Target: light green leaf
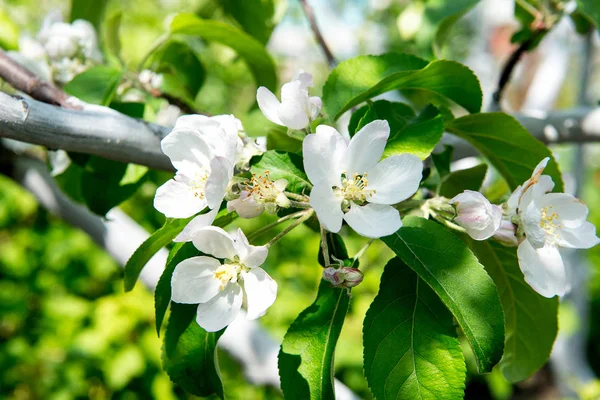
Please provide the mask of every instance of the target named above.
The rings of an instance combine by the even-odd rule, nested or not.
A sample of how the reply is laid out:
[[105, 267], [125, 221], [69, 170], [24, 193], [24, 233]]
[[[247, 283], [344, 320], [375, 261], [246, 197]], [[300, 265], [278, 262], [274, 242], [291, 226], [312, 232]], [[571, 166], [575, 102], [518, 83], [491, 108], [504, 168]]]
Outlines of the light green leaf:
[[443, 45], [447, 42], [451, 30], [457, 21], [461, 18], [477, 4], [479, 0], [458, 0], [453, 1], [443, 1], [442, 5], [434, 10], [430, 2], [427, 3], [428, 7], [426, 13], [429, 18], [428, 18], [431, 22], [431, 14], [435, 14], [439, 23], [433, 41], [433, 51], [437, 58], [441, 57]]
[[596, 0], [577, 0], [578, 11], [584, 15], [593, 22], [596, 27], [600, 29], [600, 3]]
[[333, 363], [335, 347], [348, 309], [349, 297], [345, 289], [335, 288], [327, 281], [322, 279], [315, 302], [301, 313], [290, 327], [285, 336], [279, 354], [278, 364], [281, 381], [281, 387], [286, 399], [310, 400], [334, 400]]
[[392, 250], [430, 286], [455, 317], [472, 349], [480, 373], [489, 372], [502, 356], [504, 341], [504, 316], [498, 292], [492, 280], [467, 246], [444, 227], [435, 222], [421, 218], [408, 216], [403, 219], [403, 226], [395, 233], [381, 239]]
[[141, 271], [148, 261], [163, 247], [170, 243], [184, 228], [193, 217], [185, 219], [173, 219], [167, 218], [163, 226], [152, 234], [133, 254], [127, 262], [124, 268], [124, 285], [125, 291], [129, 291], [133, 289]]
[[502, 175], [513, 190], [531, 177], [532, 172], [538, 163], [546, 157], [551, 157], [550, 161], [543, 173], [551, 176], [556, 185], [555, 189], [559, 192], [563, 190], [562, 178], [557, 164], [551, 152], [544, 144], [534, 137], [513, 117], [503, 113], [481, 113], [466, 116], [447, 122], [446, 129], [450, 132], [466, 140], [479, 150]]
[[0, 48], [7, 50], [17, 50], [19, 45], [19, 28], [17, 24], [12, 20], [4, 8], [0, 9]]
[[80, 19], [86, 20], [92, 23], [98, 32], [99, 32], [108, 0], [96, 0], [92, 1], [88, 0], [71, 0], [71, 11], [70, 18], [71, 22]]
[[380, 94], [393, 90], [406, 89], [418, 90], [431, 93], [437, 96], [442, 96], [455, 102], [471, 112], [477, 112], [481, 109], [482, 93], [478, 80], [471, 70], [461, 64], [452, 61], [442, 60], [434, 61], [428, 64], [425, 60], [407, 54], [387, 53], [379, 56], [361, 56], [342, 62], [331, 72], [323, 89], [323, 103], [330, 116], [337, 120], [344, 112], [357, 105]]
[[423, 160], [429, 156], [442, 137], [444, 130], [444, 118], [434, 106], [429, 105], [416, 117], [409, 122], [406, 126], [394, 134], [391, 134], [386, 146], [383, 156], [385, 158], [395, 154], [410, 153], [418, 156]]
[[216, 348], [217, 342], [225, 329], [218, 332], [207, 332], [198, 325], [195, 319], [196, 315], [197, 305], [173, 303], [171, 307], [171, 312], [165, 335], [162, 355], [163, 367], [173, 382], [192, 395], [204, 397], [214, 394], [223, 399], [223, 388], [218, 367]]
[[219, 21], [201, 19], [192, 14], [183, 13], [176, 16], [172, 21], [170, 27], [171, 34], [184, 34], [197, 36], [203, 39], [217, 42], [232, 48], [246, 61], [255, 79], [258, 86], [265, 86], [273, 91], [275, 90], [277, 82], [277, 77], [275, 65], [270, 55], [262, 44], [251, 36], [235, 27]]
[[466, 366], [451, 314], [440, 300], [434, 291], [397, 257], [386, 264], [381, 280], [380, 288], [364, 319], [363, 334], [365, 375], [374, 397], [381, 400], [390, 399], [409, 399], [454, 400], [464, 397]]
[[64, 90], [71, 95], [76, 97], [88, 103], [106, 106], [110, 104], [115, 95], [117, 87], [122, 77], [122, 71], [113, 67], [101, 66], [96, 66], [88, 69], [75, 77], [64, 86]]
[[106, 23], [104, 33], [104, 42], [107, 50], [116, 58], [120, 60], [121, 45], [120, 36], [120, 29], [122, 18], [122, 11], [119, 10], [108, 17]]
[[500, 367], [506, 379], [512, 382], [522, 381], [530, 377], [546, 363], [549, 358], [558, 329], [558, 298], [545, 298], [533, 290], [525, 281], [518, 264], [515, 247], [506, 247], [492, 241], [471, 241], [471, 247], [497, 286], [503, 306], [505, 315], [505, 346], [503, 358], [500, 362]]
[[443, 178], [442, 177], [439, 193], [440, 195], [448, 198], [452, 198], [465, 190], [471, 190], [478, 191], [481, 187], [487, 172], [487, 164], [480, 164], [471, 168], [453, 172]]
[[399, 131], [405, 127], [415, 116], [414, 110], [409, 106], [403, 103], [395, 102], [391, 102], [384, 100], [378, 100], [370, 104], [368, 104], [353, 112], [348, 127], [349, 133], [351, 137], [365, 125], [370, 122], [377, 119], [385, 119], [390, 125], [390, 140], [397, 135]]
[[257, 175], [265, 175], [265, 171], [268, 171], [270, 176], [273, 181], [280, 179], [285, 179], [289, 182], [286, 190], [295, 193], [309, 192], [311, 185], [304, 171], [302, 157], [296, 154], [273, 150], [269, 150], [262, 155], [258, 157], [253, 158], [251, 165], [250, 172]]

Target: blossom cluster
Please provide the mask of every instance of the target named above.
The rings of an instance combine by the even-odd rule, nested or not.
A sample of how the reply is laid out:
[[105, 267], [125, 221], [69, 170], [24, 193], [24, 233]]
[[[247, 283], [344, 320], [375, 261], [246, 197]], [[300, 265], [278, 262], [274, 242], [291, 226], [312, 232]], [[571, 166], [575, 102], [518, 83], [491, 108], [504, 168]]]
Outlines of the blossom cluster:
[[[154, 207], [168, 218], [190, 218], [190, 222], [176, 238], [176, 242], [191, 242], [203, 254], [178, 263], [172, 277], [172, 301], [198, 305], [196, 322], [207, 331], [217, 331], [226, 327], [245, 305], [248, 318], [259, 318], [274, 303], [277, 293], [277, 284], [261, 266], [266, 260], [269, 248], [287, 229], [263, 246], [253, 246], [241, 230], [231, 233], [212, 225], [220, 211], [235, 212], [242, 218], [254, 218], [265, 212], [276, 215], [281, 209], [301, 209], [295, 212], [285, 212], [279, 221], [296, 219], [291, 229], [315, 214], [323, 232], [339, 232], [345, 223], [361, 236], [374, 239], [392, 234], [402, 227], [399, 203], [413, 198], [419, 189], [423, 175], [423, 162], [414, 154], [383, 155], [390, 133], [390, 126], [386, 120], [376, 120], [364, 125], [349, 139], [329, 125], [317, 125], [313, 132], [312, 125], [320, 115], [321, 99], [309, 95], [313, 77], [302, 71], [297, 77], [281, 87], [281, 101], [264, 86], [257, 90], [257, 102], [264, 115], [272, 122], [303, 133], [302, 153], [304, 170], [310, 183], [304, 194], [287, 191], [290, 182], [283, 178], [273, 180], [269, 170], [250, 174], [251, 157], [264, 153], [266, 149], [245, 133], [241, 122], [232, 115], [207, 116], [189, 115], [178, 118], [172, 131], [161, 142], [162, 150], [170, 159], [176, 171], [175, 176], [157, 189]], [[464, 231], [476, 240], [495, 239], [506, 245], [517, 246], [518, 259], [526, 281], [543, 296], [564, 295], [568, 290], [568, 271], [560, 256], [560, 247], [588, 248], [598, 243], [593, 225], [586, 221], [587, 209], [580, 201], [565, 193], [549, 193], [554, 186], [551, 177], [542, 174], [549, 159], [544, 159], [536, 169], [532, 177], [516, 190], [503, 206], [493, 205], [480, 192], [466, 191], [449, 200], [441, 197], [420, 200], [422, 214], [436, 216], [449, 227]], [[349, 289], [362, 281], [362, 274], [358, 269], [346, 266], [333, 257], [334, 261], [325, 259], [323, 278], [335, 286]]]

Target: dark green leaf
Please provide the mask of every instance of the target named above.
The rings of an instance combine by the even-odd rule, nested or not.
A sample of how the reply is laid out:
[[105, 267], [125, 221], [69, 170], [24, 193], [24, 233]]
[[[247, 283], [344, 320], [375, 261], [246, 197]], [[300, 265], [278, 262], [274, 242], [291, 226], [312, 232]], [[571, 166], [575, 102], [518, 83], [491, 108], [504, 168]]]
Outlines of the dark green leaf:
[[241, 25], [244, 30], [263, 44], [266, 45], [276, 24], [275, 17], [276, 6], [277, 0], [246, 0], [242, 1], [236, 0], [221, 0], [220, 2], [225, 12], [235, 19]]
[[192, 14], [183, 13], [176, 16], [171, 23], [170, 29], [173, 34], [177, 33], [197, 36], [203, 39], [217, 42], [232, 48], [246, 61], [255, 79], [258, 86], [265, 86], [274, 92], [277, 82], [277, 75], [275, 65], [271, 57], [262, 44], [251, 36], [233, 26], [224, 23], [219, 21], [201, 19]]
[[466, 371], [465, 363], [451, 314], [433, 291], [407, 266], [399, 258], [394, 258], [386, 265], [381, 280], [379, 292], [368, 310], [364, 320], [363, 334], [365, 375], [374, 397], [381, 400], [390, 399], [417, 399], [448, 400], [461, 399], [464, 395]]
[[[442, 53], [442, 48], [447, 41], [451, 30], [457, 21], [461, 18], [477, 4], [479, 0], [457, 0], [453, 1], [443, 1], [441, 7], [437, 7], [435, 13], [437, 17], [436, 19], [440, 21], [433, 41], [433, 50], [436, 57], [440, 57]], [[427, 5], [429, 10], [433, 9], [429, 4], [433, 2], [428, 2]], [[431, 22], [430, 14], [432, 13], [428, 12], [428, 18]]]
[[397, 135], [399, 131], [405, 127], [415, 116], [414, 110], [409, 106], [403, 103], [395, 102], [391, 102], [384, 100], [378, 100], [362, 107], [353, 113], [348, 126], [350, 136], [352, 136], [365, 125], [370, 122], [377, 119], [385, 119], [390, 125], [390, 140]]
[[577, 0], [577, 4], [578, 6], [577, 10], [586, 17], [593, 22], [596, 27], [600, 29], [600, 3], [596, 0]]
[[323, 89], [323, 100], [325, 108], [331, 117], [338, 119], [344, 112], [357, 105], [378, 95], [392, 90], [405, 89], [419, 90], [450, 99], [471, 112], [477, 112], [481, 109], [482, 93], [478, 80], [471, 70], [461, 64], [451, 61], [439, 60], [429, 63], [417, 57], [406, 54], [389, 53], [378, 56], [361, 56], [342, 62], [331, 72]]
[[574, 25], [576, 32], [582, 35], [588, 34], [594, 26], [591, 20], [584, 14], [578, 10], [576, 10], [569, 15]]
[[215, 394], [222, 399], [224, 398], [222, 385], [218, 368], [216, 349], [217, 342], [225, 329], [218, 332], [207, 332], [200, 327], [195, 320], [197, 305], [193, 305], [173, 303], [171, 307], [171, 312], [165, 335], [162, 355], [163, 367], [173, 382], [177, 384], [187, 392], [193, 395], [205, 397]]
[[467, 246], [444, 227], [435, 222], [421, 218], [408, 216], [403, 219], [403, 226], [395, 234], [382, 238], [386, 244], [430, 286], [455, 317], [472, 349], [480, 373], [489, 372], [502, 356], [504, 341], [504, 316], [498, 292], [492, 280]]
[[118, 102], [114, 101], [110, 103], [110, 108], [118, 111], [123, 114], [127, 115], [134, 118], [143, 119], [144, 114], [145, 110], [145, 104], [136, 102]]
[[543, 173], [551, 176], [555, 183], [557, 192], [563, 190], [562, 178], [557, 164], [549, 149], [541, 142], [533, 136], [513, 117], [503, 113], [482, 113], [463, 117], [447, 122], [446, 129], [450, 132], [468, 141], [484, 155], [506, 180], [512, 190], [531, 177], [532, 172], [538, 163], [546, 157], [551, 157], [550, 161]]
[[434, 165], [440, 177], [443, 178], [450, 174], [450, 170], [454, 148], [451, 146], [445, 145], [443, 151], [439, 153], [432, 153], [431, 156]]
[[126, 264], [124, 268], [124, 285], [125, 291], [129, 291], [133, 289], [141, 271], [148, 261], [163, 247], [170, 243], [184, 228], [193, 217], [185, 219], [167, 219], [162, 227], [156, 231], [135, 251]]
[[443, 178], [440, 186], [439, 195], [449, 198], [451, 198], [466, 190], [471, 190], [478, 191], [481, 187], [487, 172], [487, 164], [481, 164], [474, 167], [453, 172]]
[[292, 192], [297, 193], [308, 192], [311, 185], [304, 171], [302, 157], [296, 154], [273, 150], [269, 150], [262, 155], [253, 159], [250, 170], [253, 174], [260, 175], [264, 175], [265, 171], [269, 171], [270, 176], [273, 181], [280, 179], [285, 179], [289, 182], [286, 190]]
[[416, 155], [422, 159], [427, 158], [439, 142], [444, 132], [444, 117], [435, 106], [429, 105], [416, 117], [411, 120], [405, 127], [393, 134], [391, 134], [386, 146], [383, 157], [388, 157], [395, 154], [410, 153]]
[[348, 309], [349, 297], [345, 289], [331, 287], [330, 283], [322, 279], [315, 302], [301, 313], [291, 326], [285, 335], [279, 355], [278, 365], [281, 381], [281, 385], [285, 398], [303, 400], [307, 399], [324, 400], [335, 399], [333, 376], [333, 361], [335, 347]]
[[64, 86], [64, 90], [68, 93], [88, 103], [108, 106], [113, 99], [122, 76], [122, 71], [115, 68], [104, 66], [96, 66], [88, 69], [75, 77]]
[[525, 281], [518, 264], [515, 247], [505, 247], [497, 243], [489, 241], [471, 241], [471, 247], [498, 287], [505, 314], [505, 346], [503, 358], [500, 362], [500, 367], [505, 377], [512, 382], [522, 381], [530, 377], [546, 363], [549, 358], [558, 329], [558, 298], [545, 298], [533, 290]]
[[71, 0], [71, 11], [70, 18], [71, 22], [80, 19], [86, 20], [92, 23], [98, 32], [100, 30], [101, 24], [108, 0], [96, 0], [92, 1], [88, 0]]

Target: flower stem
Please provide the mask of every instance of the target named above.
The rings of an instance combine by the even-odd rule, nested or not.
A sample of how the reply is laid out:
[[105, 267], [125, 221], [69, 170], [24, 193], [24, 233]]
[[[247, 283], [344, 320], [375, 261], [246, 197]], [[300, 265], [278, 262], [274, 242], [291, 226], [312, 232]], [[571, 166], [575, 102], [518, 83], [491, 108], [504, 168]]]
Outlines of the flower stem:
[[284, 193], [286, 197], [290, 198], [289, 199], [301, 202], [305, 202], [305, 203], [309, 201], [309, 197], [305, 195], [302, 195], [286, 191]]
[[299, 217], [306, 213], [306, 210], [302, 210], [297, 212], [286, 215], [280, 218], [273, 222], [268, 224], [263, 227], [256, 230], [247, 236], [248, 240], [251, 241], [271, 229], [286, 221]]
[[315, 210], [310, 209], [301, 211], [304, 215], [289, 225], [283, 230], [269, 241], [265, 246], [270, 247], [295, 228], [303, 223], [310, 218], [313, 214]]
[[323, 263], [326, 267], [329, 266], [330, 262], [330, 258], [327, 240], [326, 231], [323, 225], [321, 223], [320, 227], [321, 237], [321, 248], [323, 255]]
[[366, 251], [371, 245], [374, 241], [376, 239], [370, 239], [358, 252], [354, 257], [351, 266], [350, 264], [350, 268], [352, 268], [358, 259], [363, 256]]
[[306, 202], [300, 202], [292, 200], [290, 200], [290, 206], [294, 208], [308, 209], [311, 208], [310, 204]]

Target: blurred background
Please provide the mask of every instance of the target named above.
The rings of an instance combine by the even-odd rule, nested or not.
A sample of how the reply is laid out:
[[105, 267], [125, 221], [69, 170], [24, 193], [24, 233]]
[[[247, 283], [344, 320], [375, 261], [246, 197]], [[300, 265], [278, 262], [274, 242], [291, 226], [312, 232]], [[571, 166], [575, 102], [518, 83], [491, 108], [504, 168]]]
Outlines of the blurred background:
[[[173, 385], [161, 369], [160, 342], [154, 328], [153, 293], [140, 284], [133, 292], [123, 293], [121, 267], [83, 232], [53, 216], [26, 190], [8, 176], [0, 175], [0, 399], [168, 399], [191, 398]], [[253, 16], [236, 1], [196, 0], [114, 0], [107, 2], [106, 18], [121, 10], [121, 56], [126, 67], [135, 72], [158, 37], [165, 32], [170, 16], [184, 11], [239, 26], [263, 41], [276, 60], [280, 82], [285, 82], [302, 69], [315, 75], [314, 95], [318, 95], [330, 69], [298, 1], [247, 1], [253, 7], [269, 7], [269, 19], [252, 21]], [[498, 370], [486, 376], [469, 375], [466, 399], [519, 399], [600, 398], [600, 303], [600, 247], [584, 253], [574, 252], [568, 255], [578, 272], [579, 287], [562, 304], [560, 312], [561, 334], [550, 364], [528, 381], [511, 386]], [[440, 19], [439, 12], [450, 0], [311, 0], [313, 10], [324, 37], [338, 62], [360, 54], [377, 54], [389, 51], [407, 52], [432, 59], [431, 43]], [[574, 22], [565, 16], [534, 51], [523, 56], [506, 91], [502, 106], [506, 112], [535, 113], [597, 105], [599, 94], [597, 34], [577, 35]], [[199, 41], [192, 45], [200, 63], [201, 86], [192, 100], [194, 108], [211, 114], [232, 113], [242, 119], [249, 136], [263, 136], [269, 131], [269, 141], [281, 148], [298, 146], [287, 142], [285, 133], [270, 125], [254, 105], [256, 89], [247, 66], [228, 47]], [[516, 47], [509, 38], [520, 29], [511, 0], [482, 0], [457, 23], [442, 53], [445, 58], [462, 61], [476, 72], [484, 91], [484, 108], [489, 108], [502, 66]], [[287, 236], [273, 249], [265, 267], [280, 286], [278, 300], [260, 323], [278, 343], [297, 314], [313, 301], [322, 271], [315, 261], [319, 236], [302, 227]], [[366, 280], [355, 289], [336, 355], [334, 374], [360, 398], [371, 398], [362, 370], [361, 330], [364, 314], [377, 291], [380, 274], [391, 253], [382, 245], [373, 245], [360, 263]], [[577, 194], [590, 207], [590, 221], [600, 227], [600, 145], [586, 143], [584, 147], [566, 144], [552, 147], [565, 174], [567, 191]], [[19, 51], [19, 38], [36, 36], [47, 13], [58, 9], [67, 19], [72, 5], [66, 0], [0, 0], [0, 45], [7, 50]], [[274, 386], [249, 384], [238, 361], [224, 350], [218, 354], [226, 395], [231, 399], [278, 399], [282, 396]], [[152, 171], [134, 195], [119, 207], [150, 233], [163, 224], [163, 216], [154, 210], [152, 202], [156, 188], [172, 174]], [[151, 99], [143, 117], [164, 124], [172, 124], [181, 110], [160, 99]], [[363, 239], [348, 235], [349, 254], [354, 254], [365, 244]], [[141, 97], [135, 90], [124, 87], [119, 93], [122, 99]], [[240, 222], [250, 231], [262, 221]], [[469, 160], [462, 160], [457, 168], [473, 165]]]

